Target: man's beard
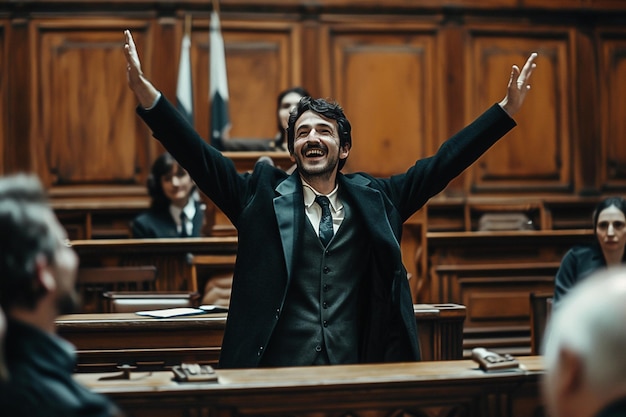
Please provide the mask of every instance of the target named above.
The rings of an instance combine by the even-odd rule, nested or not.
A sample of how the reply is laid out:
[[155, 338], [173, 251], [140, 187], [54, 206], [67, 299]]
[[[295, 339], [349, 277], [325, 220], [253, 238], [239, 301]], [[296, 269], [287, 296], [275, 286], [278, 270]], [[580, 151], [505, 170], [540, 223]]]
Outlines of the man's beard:
[[78, 308], [80, 304], [80, 298], [78, 294], [74, 291], [62, 294], [58, 297], [57, 302], [57, 308], [60, 315], [71, 314], [77, 312]]

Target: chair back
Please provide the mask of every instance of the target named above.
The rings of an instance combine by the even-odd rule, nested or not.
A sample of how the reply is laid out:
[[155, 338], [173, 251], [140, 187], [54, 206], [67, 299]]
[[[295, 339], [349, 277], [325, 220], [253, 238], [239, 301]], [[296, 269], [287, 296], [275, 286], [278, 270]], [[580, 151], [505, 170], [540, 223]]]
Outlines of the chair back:
[[104, 312], [107, 308], [105, 304], [103, 294], [108, 291], [152, 291], [156, 289], [157, 268], [151, 265], [149, 266], [125, 266], [103, 267], [89, 267], [79, 268], [77, 279], [77, 288], [79, 293], [82, 298], [82, 312], [89, 313]]
[[540, 355], [540, 352], [546, 327], [550, 316], [552, 305], [553, 293], [534, 293], [530, 293], [530, 317], [531, 339], [531, 355]]

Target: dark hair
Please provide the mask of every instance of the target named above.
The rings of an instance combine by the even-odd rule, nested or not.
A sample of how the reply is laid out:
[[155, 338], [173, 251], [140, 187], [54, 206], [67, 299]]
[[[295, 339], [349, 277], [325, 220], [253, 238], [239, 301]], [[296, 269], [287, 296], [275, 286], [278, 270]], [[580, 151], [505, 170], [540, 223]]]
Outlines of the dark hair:
[[38, 256], [44, 255], [50, 264], [54, 262], [54, 253], [59, 244], [58, 237], [54, 234], [49, 222], [50, 217], [54, 215], [48, 203], [46, 195], [42, 185], [36, 176], [24, 174], [17, 174], [0, 179], [0, 303], [7, 310], [12, 306], [18, 305], [27, 308], [33, 308], [40, 297], [44, 294], [45, 290], [33, 285], [36, 278], [36, 265]]
[[605, 209], [609, 207], [614, 206], [620, 210], [626, 217], [626, 201], [624, 198], [617, 196], [613, 196], [604, 199], [597, 205], [593, 213], [592, 220], [593, 224], [594, 234], [596, 233], [597, 224], [600, 213]]
[[[313, 99], [310, 97], [303, 97], [300, 101], [295, 110], [290, 116], [287, 130], [288, 144], [289, 152], [293, 154], [294, 150], [295, 127], [295, 123], [302, 114], [307, 111], [311, 111], [327, 119], [336, 121], [337, 125], [340, 142], [340, 147], [344, 147], [346, 144], [351, 147], [352, 143], [351, 134], [351, 126], [340, 105], [336, 102], [323, 99]], [[338, 169], [341, 170], [345, 164], [347, 158], [339, 160]]]
[[310, 93], [302, 87], [298, 86], [289, 88], [280, 92], [277, 98], [276, 114], [277, 120], [277, 124], [279, 135], [275, 141], [275, 146], [278, 148], [282, 146], [286, 139], [286, 134], [285, 130], [282, 125], [279, 113], [281, 106], [282, 101], [285, 96], [291, 93], [295, 93], [303, 97], [309, 97]]
[[[160, 155], [154, 162], [151, 169], [151, 172], [147, 180], [147, 186], [148, 192], [152, 200], [151, 207], [154, 208], [161, 208], [168, 207], [171, 202], [164, 192], [162, 186], [162, 177], [170, 173], [174, 167], [174, 166], [178, 164], [172, 155], [166, 152]], [[192, 187], [192, 192], [193, 190], [195, 187]], [[184, 169], [181, 166], [180, 169]]]

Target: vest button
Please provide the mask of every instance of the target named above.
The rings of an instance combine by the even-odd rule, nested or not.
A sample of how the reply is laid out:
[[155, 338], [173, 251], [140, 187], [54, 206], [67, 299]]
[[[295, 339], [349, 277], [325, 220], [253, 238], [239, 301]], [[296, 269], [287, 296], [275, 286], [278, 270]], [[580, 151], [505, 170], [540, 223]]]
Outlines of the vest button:
[[263, 346], [260, 346], [257, 353], [257, 356], [261, 356], [261, 355], [263, 351]]
[[325, 300], [322, 305], [324, 309], [327, 309], [328, 308], [328, 304]]
[[328, 256], [330, 255], [330, 251], [329, 250], [325, 250], [325, 255]]
[[328, 284], [324, 284], [323, 287], [323, 291], [326, 292], [329, 290], [329, 286]]
[[321, 352], [322, 348], [320, 345], [317, 345], [315, 348], [316, 352]]
[[324, 319], [323, 324], [324, 327], [328, 327], [328, 322], [329, 321], [325, 320]]
[[327, 266], [326, 265], [323, 269], [324, 274], [328, 274], [330, 272], [330, 268]]

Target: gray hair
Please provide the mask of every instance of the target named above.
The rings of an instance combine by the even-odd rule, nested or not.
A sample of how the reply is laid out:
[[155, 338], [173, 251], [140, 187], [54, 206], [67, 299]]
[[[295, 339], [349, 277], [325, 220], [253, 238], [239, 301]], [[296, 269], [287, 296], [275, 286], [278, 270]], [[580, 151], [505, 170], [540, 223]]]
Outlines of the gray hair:
[[546, 370], [557, 368], [561, 351], [567, 349], [577, 355], [582, 361], [587, 384], [600, 392], [616, 386], [626, 387], [626, 326], [626, 267], [598, 270], [572, 289], [553, 312], [548, 324], [542, 348]]

